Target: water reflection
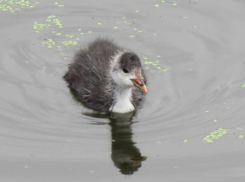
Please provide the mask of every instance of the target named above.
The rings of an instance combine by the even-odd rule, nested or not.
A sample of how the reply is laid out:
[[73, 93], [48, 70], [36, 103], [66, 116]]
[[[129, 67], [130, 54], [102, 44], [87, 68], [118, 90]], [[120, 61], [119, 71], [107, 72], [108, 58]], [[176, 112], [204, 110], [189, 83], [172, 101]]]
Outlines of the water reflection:
[[136, 171], [141, 167], [141, 161], [147, 160], [145, 156], [141, 156], [140, 150], [134, 145], [136, 144], [133, 140], [132, 135], [133, 137], [133, 132], [131, 127], [133, 123], [132, 120], [133, 116], [133, 112], [128, 114], [124, 114], [116, 115], [114, 114], [110, 119], [111, 132], [112, 140], [111, 150], [112, 150], [111, 158], [114, 162], [115, 166], [119, 168], [121, 173], [126, 174], [132, 174]]
[[[143, 165], [140, 163], [148, 158], [146, 156], [142, 156], [140, 150], [135, 146], [136, 144], [133, 140], [133, 132], [131, 127], [133, 123], [132, 120], [134, 113], [122, 114], [114, 114], [116, 113], [111, 114], [89, 113], [82, 113], [85, 115], [98, 118], [108, 118], [110, 121], [109, 125], [111, 126], [111, 158], [115, 166], [121, 170], [119, 171], [123, 174], [132, 174], [137, 171]], [[95, 124], [103, 124], [99, 122], [97, 123], [92, 123]]]

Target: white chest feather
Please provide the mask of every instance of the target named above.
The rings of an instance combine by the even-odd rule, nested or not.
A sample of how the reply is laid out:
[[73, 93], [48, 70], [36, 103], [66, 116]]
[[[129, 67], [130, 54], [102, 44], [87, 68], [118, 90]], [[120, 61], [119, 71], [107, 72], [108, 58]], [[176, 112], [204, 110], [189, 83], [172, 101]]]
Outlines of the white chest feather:
[[130, 112], [135, 110], [135, 109], [131, 102], [132, 96], [132, 89], [131, 87], [127, 87], [129, 88], [117, 89], [115, 92], [115, 104], [111, 106], [110, 111], [118, 113], [125, 113]]

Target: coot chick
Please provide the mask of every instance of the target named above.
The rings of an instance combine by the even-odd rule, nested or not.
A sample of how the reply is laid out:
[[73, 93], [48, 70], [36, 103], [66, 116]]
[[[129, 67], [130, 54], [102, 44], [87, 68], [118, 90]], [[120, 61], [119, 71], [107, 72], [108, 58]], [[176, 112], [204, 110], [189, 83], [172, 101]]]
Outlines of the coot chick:
[[89, 44], [88, 48], [79, 50], [74, 58], [73, 62], [69, 66], [68, 72], [64, 75], [64, 79], [68, 82], [70, 88], [74, 89], [82, 103], [95, 110], [102, 111], [109, 111], [119, 113], [125, 113], [134, 111], [136, 107], [140, 105], [144, 95], [147, 91], [146, 83], [146, 79], [139, 57], [134, 53], [116, 45], [112, 40], [99, 38]]

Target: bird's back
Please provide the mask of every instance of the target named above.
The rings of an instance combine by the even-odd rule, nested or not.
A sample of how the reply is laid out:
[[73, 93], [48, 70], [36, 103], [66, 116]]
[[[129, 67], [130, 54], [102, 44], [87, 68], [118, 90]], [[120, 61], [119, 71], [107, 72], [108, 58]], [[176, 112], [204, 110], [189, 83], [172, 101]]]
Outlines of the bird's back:
[[69, 69], [65, 75], [64, 78], [69, 84], [70, 87], [74, 89], [77, 93], [78, 97], [88, 106], [94, 109], [107, 111], [112, 103], [113, 101], [113, 81], [109, 73], [111, 57], [115, 55], [117, 52], [123, 50], [111, 41], [106, 39], [97, 39], [97, 40], [89, 44], [88, 49], [82, 49], [75, 55], [73, 63], [70, 64]]

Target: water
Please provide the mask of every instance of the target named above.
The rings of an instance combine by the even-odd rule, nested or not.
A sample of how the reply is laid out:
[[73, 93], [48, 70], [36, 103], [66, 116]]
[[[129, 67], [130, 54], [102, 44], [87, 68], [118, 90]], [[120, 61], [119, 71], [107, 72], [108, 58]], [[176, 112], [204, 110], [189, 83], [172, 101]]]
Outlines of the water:
[[[44, 0], [38, 3], [32, 0], [30, 5], [25, 1], [21, 5], [14, 1], [2, 1], [0, 3], [1, 40], [0, 47], [0, 94], [0, 159], [1, 181], [8, 181], [150, 181], [212, 181], [217, 182], [244, 181], [245, 159], [244, 148], [245, 134], [244, 112], [245, 102], [245, 63], [244, 59], [245, 3], [241, 0], [205, 0], [149, 1], [116, 1], [108, 0], [103, 2], [93, 1], [60, 1], [56, 3]], [[140, 56], [147, 72], [149, 82], [148, 87], [149, 91], [143, 108], [134, 115], [127, 115], [110, 117], [93, 113], [74, 100], [62, 77], [76, 50], [84, 46], [99, 36], [109, 36], [121, 45], [132, 49]]]

